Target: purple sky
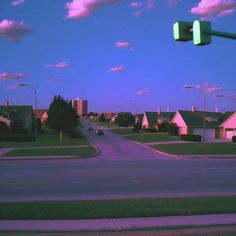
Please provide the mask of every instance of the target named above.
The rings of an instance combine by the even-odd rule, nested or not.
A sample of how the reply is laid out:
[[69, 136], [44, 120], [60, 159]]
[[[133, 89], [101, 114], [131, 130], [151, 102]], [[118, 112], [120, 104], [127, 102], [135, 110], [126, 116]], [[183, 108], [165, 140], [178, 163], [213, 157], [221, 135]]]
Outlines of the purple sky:
[[[225, 39], [213, 37], [212, 44], [202, 47], [193, 46], [192, 42], [180, 43], [173, 40], [172, 26], [178, 20], [191, 21], [199, 19], [210, 20], [214, 30], [236, 33], [236, 0], [142, 0], [138, 1], [112, 0], [42, 0], [38, 1], [26, 0], [0, 0], [0, 105], [7, 100], [13, 105], [34, 105], [33, 91], [26, 87], [16, 87], [17, 83], [26, 83], [35, 87], [38, 93], [38, 108], [48, 108], [53, 96], [60, 94], [67, 99], [80, 98], [89, 100], [89, 111], [131, 111], [135, 112], [156, 111], [158, 107], [164, 110], [190, 109], [193, 104], [200, 110], [203, 106], [203, 100], [200, 91], [192, 89], [183, 89], [183, 85], [190, 84], [199, 85], [210, 83], [202, 87], [208, 91], [217, 87], [223, 88], [220, 94], [236, 96], [236, 40]], [[207, 110], [213, 110], [216, 106], [221, 111], [236, 110], [236, 103], [226, 97], [213, 99], [211, 92], [207, 96]]]

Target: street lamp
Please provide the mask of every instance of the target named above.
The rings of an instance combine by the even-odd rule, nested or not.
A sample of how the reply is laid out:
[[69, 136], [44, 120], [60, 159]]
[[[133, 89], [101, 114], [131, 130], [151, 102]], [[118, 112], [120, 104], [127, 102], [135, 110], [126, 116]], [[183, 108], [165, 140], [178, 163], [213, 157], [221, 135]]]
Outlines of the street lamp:
[[35, 108], [34, 121], [35, 125], [34, 126], [34, 132], [35, 138], [36, 140], [37, 132], [37, 126], [36, 122], [37, 106], [37, 93], [36, 89], [32, 86], [28, 84], [22, 83], [16, 85], [19, 87], [29, 87], [33, 90], [35, 98]]

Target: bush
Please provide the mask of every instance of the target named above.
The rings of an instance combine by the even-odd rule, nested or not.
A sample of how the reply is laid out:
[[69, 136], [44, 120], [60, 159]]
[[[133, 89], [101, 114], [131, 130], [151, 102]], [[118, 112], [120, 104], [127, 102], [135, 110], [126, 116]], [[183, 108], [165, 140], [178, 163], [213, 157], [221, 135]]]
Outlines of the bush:
[[180, 135], [181, 140], [188, 141], [193, 141], [200, 142], [202, 138], [202, 136], [200, 135], [184, 134], [182, 135]]
[[81, 131], [77, 129], [74, 129], [69, 132], [69, 137], [73, 139], [77, 139], [81, 137]]
[[177, 136], [179, 132], [179, 129], [177, 125], [178, 124], [172, 123], [170, 124], [169, 124], [167, 128], [167, 132], [171, 135], [173, 135]]
[[161, 123], [159, 124], [158, 125], [158, 132], [167, 132], [167, 129], [169, 124], [167, 123]]
[[0, 133], [1, 135], [5, 135], [9, 133], [9, 130], [6, 124], [5, 123], [0, 121]]
[[0, 141], [5, 141], [20, 142], [35, 141], [35, 136], [29, 135], [0, 135]]
[[232, 142], [234, 142], [235, 144], [236, 140], [236, 136], [232, 136]]

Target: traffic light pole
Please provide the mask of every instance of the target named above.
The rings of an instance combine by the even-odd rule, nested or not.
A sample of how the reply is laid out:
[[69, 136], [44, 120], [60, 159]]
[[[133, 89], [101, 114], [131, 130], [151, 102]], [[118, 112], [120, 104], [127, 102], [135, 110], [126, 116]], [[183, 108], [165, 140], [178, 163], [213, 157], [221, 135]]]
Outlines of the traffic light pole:
[[206, 34], [216, 36], [225, 38], [232, 39], [236, 40], [236, 34], [229, 33], [225, 32], [213, 31], [205, 31], [207, 32], [203, 32]]

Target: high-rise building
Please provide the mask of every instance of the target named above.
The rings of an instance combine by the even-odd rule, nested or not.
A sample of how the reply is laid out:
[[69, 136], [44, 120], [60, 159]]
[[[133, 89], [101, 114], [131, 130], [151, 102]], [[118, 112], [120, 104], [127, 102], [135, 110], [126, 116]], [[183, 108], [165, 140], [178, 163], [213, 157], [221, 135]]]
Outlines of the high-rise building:
[[73, 99], [72, 102], [73, 109], [74, 107], [77, 112], [77, 115], [80, 116], [86, 115], [88, 112], [88, 101], [86, 100], [80, 99], [76, 98], [78, 99]]

